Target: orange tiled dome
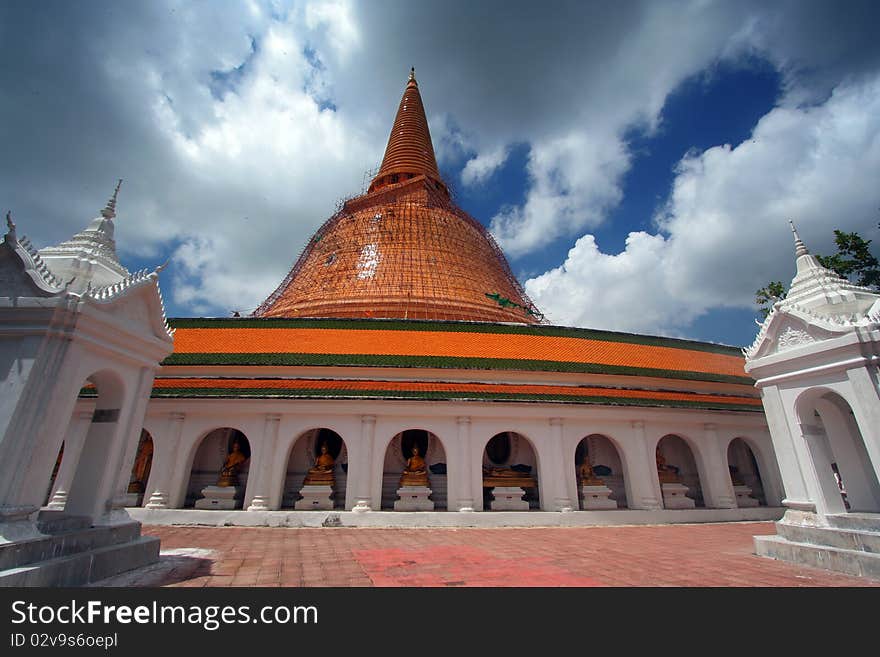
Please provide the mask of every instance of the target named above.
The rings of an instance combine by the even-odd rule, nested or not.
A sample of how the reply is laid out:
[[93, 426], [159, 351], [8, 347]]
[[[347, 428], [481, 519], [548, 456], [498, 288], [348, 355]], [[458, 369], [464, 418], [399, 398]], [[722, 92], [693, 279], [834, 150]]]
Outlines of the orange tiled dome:
[[253, 314], [262, 317], [360, 317], [536, 323], [541, 317], [514, 277], [501, 251], [484, 227], [453, 203], [439, 174], [417, 82], [412, 72], [401, 101], [380, 169], [366, 194], [349, 201], [317, 231], [284, 281]]

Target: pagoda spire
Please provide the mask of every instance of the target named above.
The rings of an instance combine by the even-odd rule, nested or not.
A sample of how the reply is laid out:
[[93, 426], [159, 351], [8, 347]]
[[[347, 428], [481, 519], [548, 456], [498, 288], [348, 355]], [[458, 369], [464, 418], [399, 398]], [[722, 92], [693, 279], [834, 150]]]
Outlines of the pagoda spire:
[[437, 182], [445, 189], [445, 185], [440, 176], [424, 109], [413, 67], [410, 71], [409, 76], [394, 122], [380, 169], [370, 185], [369, 191], [422, 175]]
[[116, 215], [115, 211], [118, 194], [120, 188], [123, 180], [119, 179], [112, 195], [105, 207], [101, 212], [102, 216], [107, 219], [113, 219]]
[[796, 253], [796, 257], [804, 256], [805, 255], [809, 255], [809, 251], [799, 236], [793, 221], [790, 219], [788, 219], [795, 241]]

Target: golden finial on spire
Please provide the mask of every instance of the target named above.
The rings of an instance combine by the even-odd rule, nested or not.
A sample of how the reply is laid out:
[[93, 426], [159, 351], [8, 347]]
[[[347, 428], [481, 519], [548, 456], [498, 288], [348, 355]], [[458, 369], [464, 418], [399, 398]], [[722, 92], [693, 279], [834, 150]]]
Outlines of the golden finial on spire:
[[411, 70], [409, 76], [409, 81], [411, 81], [415, 82], [415, 71], [414, 67], [411, 67]]
[[111, 219], [116, 216], [115, 211], [116, 203], [119, 190], [123, 181], [122, 179], [119, 179], [112, 196], [108, 201], [105, 207], [100, 213], [106, 218]]

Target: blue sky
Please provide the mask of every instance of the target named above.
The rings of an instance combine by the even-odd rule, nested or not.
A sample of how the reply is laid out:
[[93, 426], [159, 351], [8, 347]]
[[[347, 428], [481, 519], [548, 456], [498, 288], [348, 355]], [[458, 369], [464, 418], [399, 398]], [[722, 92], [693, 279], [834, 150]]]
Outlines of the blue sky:
[[873, 29], [880, 15], [876, 2], [804, 0], [561, 2], [546, 7], [533, 2], [388, 2], [220, 0], [210, 3], [158, 0], [148, 3], [42, 1], [0, 4], [0, 36], [14, 57], [0, 71], [0, 131], [4, 145], [0, 198], [37, 246], [60, 242], [87, 224], [103, 205], [118, 177], [124, 178], [116, 234], [121, 258], [130, 269], [171, 261], [160, 282], [170, 316], [225, 316], [254, 309], [279, 283], [314, 230], [332, 214], [337, 200], [361, 190], [365, 171], [379, 164], [409, 68], [415, 65], [440, 165], [462, 207], [489, 227], [530, 296], [553, 323], [746, 345], [755, 336], [753, 292], [769, 280], [791, 280], [795, 265], [787, 219], [794, 218], [807, 245], [819, 252], [833, 251], [833, 228], [856, 231], [880, 244], [880, 46]]

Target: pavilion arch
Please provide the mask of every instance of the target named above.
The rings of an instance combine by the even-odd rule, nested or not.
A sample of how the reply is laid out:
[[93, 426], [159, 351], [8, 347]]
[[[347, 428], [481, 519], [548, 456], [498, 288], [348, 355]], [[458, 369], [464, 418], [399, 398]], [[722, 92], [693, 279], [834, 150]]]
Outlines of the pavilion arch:
[[398, 432], [389, 439], [384, 452], [382, 475], [381, 509], [392, 509], [396, 500], [400, 477], [410, 455], [412, 446], [417, 446], [428, 467], [429, 488], [432, 492], [429, 499], [433, 501], [435, 510], [447, 510], [447, 455], [445, 446], [441, 438], [435, 432], [420, 428], [409, 428]]
[[119, 419], [126, 397], [126, 388], [123, 377], [111, 369], [102, 369], [86, 377], [82, 395], [95, 396], [95, 406], [84, 438], [78, 450], [69, 449], [73, 471], [64, 509], [68, 514], [95, 516], [97, 512], [95, 505], [97, 501], [113, 494], [111, 490], [98, 490], [102, 485], [112, 484], [113, 477], [106, 471], [111, 465], [108, 461], [108, 454], [114, 453], [113, 442], [119, 439]]
[[154, 450], [154, 442], [151, 433], [142, 427], [134, 462], [131, 470], [127, 493], [131, 497], [129, 506], [142, 506], [152, 466]]
[[236, 498], [237, 508], [241, 507], [246, 489], [251, 461], [251, 445], [245, 433], [238, 428], [226, 426], [214, 428], [205, 432], [192, 445], [187, 461], [188, 476], [182, 483], [186, 490], [182, 507], [193, 507], [196, 501], [203, 496], [201, 492], [204, 487], [217, 485], [223, 465], [233, 443], [237, 440], [243, 453], [247, 458], [239, 468], [237, 477], [238, 481]]
[[880, 513], [880, 484], [865, 445], [864, 439], [849, 402], [839, 393], [828, 388], [819, 387], [809, 389], [800, 394], [795, 403], [795, 410], [800, 427], [815, 474], [821, 500], [817, 500], [818, 506], [824, 507], [826, 513], [865, 512]]
[[731, 478], [731, 482], [734, 486], [741, 485], [748, 486], [751, 490], [750, 496], [758, 500], [760, 506], [768, 506], [768, 493], [767, 486], [772, 475], [762, 448], [751, 437], [739, 435], [730, 438], [724, 452]]
[[[599, 466], [595, 474], [609, 488], [613, 491], [612, 498], [617, 501], [619, 508], [626, 508], [631, 494], [624, 451], [616, 440], [604, 434], [595, 433], [583, 437], [575, 447], [574, 464], [576, 475], [584, 458], [589, 456], [591, 464], [595, 469]], [[578, 484], [578, 497], [583, 497]]]
[[658, 440], [655, 448], [665, 459], [667, 465], [677, 467], [683, 484], [688, 487], [687, 496], [693, 499], [697, 507], [705, 507], [702, 489], [699, 460], [700, 456], [699, 449], [692, 441], [682, 434], [671, 433], [665, 435]]
[[342, 435], [334, 429], [327, 427], [312, 427], [301, 432], [292, 440], [285, 454], [285, 468], [281, 483], [280, 499], [282, 508], [293, 508], [297, 500], [301, 497], [299, 492], [302, 487], [309, 468], [313, 467], [322, 443], [327, 442], [328, 451], [334, 460], [333, 506], [337, 509], [345, 509], [348, 474], [348, 447]]
[[[542, 483], [539, 477], [540, 469], [539, 451], [531, 438], [521, 432], [513, 430], [499, 432], [488, 438], [483, 446], [481, 461], [484, 482], [490, 469], [512, 470], [535, 480], [535, 487], [525, 487], [524, 500], [528, 501], [530, 510], [544, 508]], [[489, 509], [492, 498], [491, 488], [483, 484], [483, 509]]]

